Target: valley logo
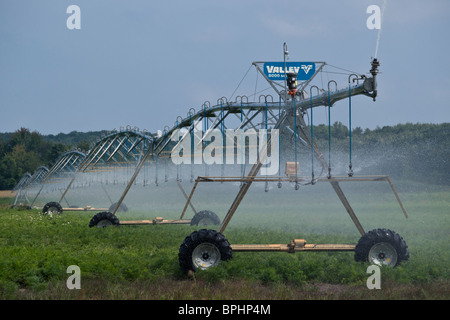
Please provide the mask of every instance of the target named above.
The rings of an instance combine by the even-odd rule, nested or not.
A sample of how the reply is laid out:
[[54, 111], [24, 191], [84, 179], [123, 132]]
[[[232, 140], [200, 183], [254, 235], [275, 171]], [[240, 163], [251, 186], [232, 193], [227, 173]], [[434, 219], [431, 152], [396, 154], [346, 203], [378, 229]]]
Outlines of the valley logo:
[[305, 74], [309, 74], [308, 73], [312, 68], [314, 66], [310, 65], [303, 65], [302, 64], [301, 69], [304, 70]]
[[283, 62], [265, 62], [263, 69], [265, 74], [269, 80], [284, 81], [287, 73], [297, 73], [297, 81], [305, 81], [310, 79], [315, 72], [315, 63], [311, 62], [286, 62], [286, 66]]

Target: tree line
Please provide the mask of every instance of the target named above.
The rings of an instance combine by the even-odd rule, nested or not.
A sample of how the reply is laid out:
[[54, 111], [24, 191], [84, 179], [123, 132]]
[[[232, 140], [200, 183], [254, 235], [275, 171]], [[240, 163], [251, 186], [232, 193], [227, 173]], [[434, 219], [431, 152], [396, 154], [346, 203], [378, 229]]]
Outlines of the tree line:
[[[335, 122], [330, 128], [326, 125], [313, 126], [313, 134], [315, 141], [327, 160], [330, 148], [332, 165], [335, 159], [350, 162], [349, 155], [352, 154], [352, 163], [360, 167], [360, 174], [385, 174], [397, 179], [421, 182], [438, 185], [445, 185], [450, 186], [450, 123], [434, 124], [415, 124], [409, 123], [390, 126], [378, 127], [372, 130], [356, 127], [351, 130], [340, 122]], [[292, 145], [292, 137], [289, 144]]]
[[[337, 154], [344, 158], [351, 153], [354, 161], [359, 167], [363, 167], [361, 173], [368, 174], [387, 174], [394, 178], [450, 186], [450, 123], [434, 124], [415, 124], [409, 123], [390, 126], [378, 127], [372, 130], [356, 127], [351, 130], [340, 122], [335, 122], [329, 129], [327, 125], [318, 125], [313, 127], [313, 136], [322, 152], [326, 156], [331, 145], [332, 155]], [[21, 128], [13, 133], [0, 133], [0, 190], [10, 190], [16, 185], [24, 173], [28, 172], [32, 174], [38, 167], [44, 165], [50, 168], [56, 160], [62, 153], [76, 149], [86, 153], [98, 137], [107, 131], [89, 132], [85, 133], [74, 131], [68, 134], [49, 135], [45, 136], [25, 128]], [[292, 133], [282, 131], [282, 149], [292, 149], [293, 141]], [[309, 133], [311, 128], [305, 128]], [[303, 152], [300, 146], [299, 153]]]
[[23, 175], [27, 172], [31, 174], [40, 166], [46, 166], [50, 168], [59, 156], [65, 152], [76, 149], [87, 153], [91, 144], [102, 132], [79, 133], [75, 131], [69, 134], [61, 134], [44, 136], [35, 131], [31, 132], [29, 129], [21, 128], [12, 133], [0, 133], [0, 190], [9, 190], [15, 187]]

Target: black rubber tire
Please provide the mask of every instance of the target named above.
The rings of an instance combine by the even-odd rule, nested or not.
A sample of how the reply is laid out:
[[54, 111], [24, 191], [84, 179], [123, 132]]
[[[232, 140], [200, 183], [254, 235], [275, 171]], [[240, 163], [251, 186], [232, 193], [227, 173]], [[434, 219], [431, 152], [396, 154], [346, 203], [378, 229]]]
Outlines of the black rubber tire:
[[208, 210], [204, 210], [196, 213], [191, 221], [190, 225], [193, 226], [199, 226], [215, 225], [219, 225], [221, 222], [219, 218], [214, 212]]
[[[128, 210], [127, 205], [126, 207], [125, 203], [121, 203], [121, 204], [118, 209], [117, 212], [127, 212]], [[114, 203], [109, 207], [109, 212], [113, 212], [117, 204], [117, 203], [118, 202]]]
[[61, 214], [63, 211], [63, 209], [61, 205], [57, 202], [48, 202], [43, 208], [41, 213], [48, 214], [49, 209], [54, 208], [57, 210], [57, 214]]
[[105, 227], [108, 225], [102, 225], [102, 221], [107, 222], [114, 226], [118, 226], [120, 225], [120, 221], [119, 220], [116, 216], [109, 212], [102, 212], [98, 213], [91, 219], [89, 223], [89, 227], [91, 228], [95, 226], [100, 227]]
[[185, 238], [179, 249], [179, 263], [181, 268], [183, 272], [187, 274], [192, 271], [195, 272], [197, 268], [195, 266], [193, 262], [193, 253], [195, 248], [200, 245], [205, 243], [209, 243], [213, 245], [217, 248], [220, 253], [220, 260], [223, 261], [228, 260], [232, 258], [232, 249], [230, 244], [224, 236], [220, 233], [214, 230], [208, 229], [200, 229], [202, 230], [195, 231]]
[[355, 253], [354, 257], [356, 261], [361, 262], [365, 262], [369, 261], [369, 253], [372, 247], [377, 244], [383, 243], [387, 243], [391, 245], [395, 250], [397, 255], [397, 260], [393, 267], [397, 266], [403, 261], [407, 261], [409, 258], [409, 252], [408, 247], [402, 237], [395, 232], [384, 228], [380, 228], [368, 232], [360, 238], [355, 248]]

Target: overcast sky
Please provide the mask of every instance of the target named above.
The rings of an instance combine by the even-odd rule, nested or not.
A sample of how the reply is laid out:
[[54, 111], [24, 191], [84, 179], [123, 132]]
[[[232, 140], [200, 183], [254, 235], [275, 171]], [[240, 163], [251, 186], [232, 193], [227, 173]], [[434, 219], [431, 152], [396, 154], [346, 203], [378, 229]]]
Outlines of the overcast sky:
[[[47, 134], [119, 129], [128, 125], [153, 132], [167, 125], [172, 126], [178, 116], [185, 117], [190, 108], [199, 109], [204, 101], [216, 102], [221, 96], [230, 97], [253, 61], [283, 61], [283, 42], [287, 43], [291, 61], [325, 61], [330, 65], [367, 74], [375, 49], [378, 30], [369, 30], [365, 24], [370, 15], [366, 11], [369, 5], [383, 6], [383, 0], [272, 1], [256, 0], [199, 1], [99, 0], [44, 0], [38, 1], [0, 0], [0, 132], [13, 132], [21, 127]], [[383, 18], [378, 54], [381, 65], [379, 79], [379, 96], [376, 102], [361, 95], [352, 100], [353, 116], [351, 125], [372, 128], [409, 122], [432, 123], [450, 122], [450, 63], [449, 58], [450, 0], [387, 0]], [[81, 29], [69, 29], [66, 23], [70, 15], [66, 11], [70, 5], [79, 5]], [[347, 121], [347, 102], [340, 102], [333, 111], [333, 120]], [[256, 86], [256, 72], [252, 69], [246, 77], [249, 89]], [[338, 87], [345, 87], [348, 83], [340, 82]]]

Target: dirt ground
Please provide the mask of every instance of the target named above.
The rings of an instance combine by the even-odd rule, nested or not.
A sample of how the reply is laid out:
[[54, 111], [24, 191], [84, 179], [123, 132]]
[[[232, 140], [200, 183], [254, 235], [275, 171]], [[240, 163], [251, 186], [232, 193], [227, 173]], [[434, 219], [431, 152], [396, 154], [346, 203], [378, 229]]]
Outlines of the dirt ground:
[[6, 198], [15, 197], [16, 193], [16, 191], [6, 190], [0, 190], [0, 198]]

